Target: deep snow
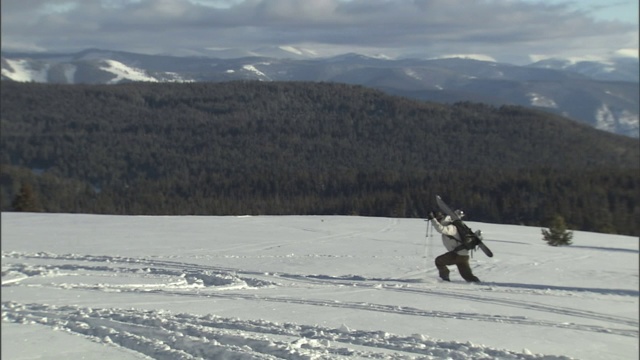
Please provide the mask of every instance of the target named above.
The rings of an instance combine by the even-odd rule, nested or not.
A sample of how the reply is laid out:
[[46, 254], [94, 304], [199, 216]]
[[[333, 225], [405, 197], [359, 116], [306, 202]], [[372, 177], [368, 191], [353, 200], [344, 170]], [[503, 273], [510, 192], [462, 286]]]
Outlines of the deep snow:
[[432, 260], [444, 250], [438, 233], [427, 236], [427, 223], [420, 219], [375, 218], [342, 216], [250, 216], [242, 217], [172, 216], [112, 216], [102, 215], [2, 213], [2, 359], [243, 359], [421, 359], [636, 359], [638, 355], [639, 301], [638, 238], [574, 231], [574, 246], [552, 248], [544, 243], [539, 228], [468, 222], [473, 229], [482, 229], [486, 242], [496, 254], [492, 259], [476, 251], [471, 266], [483, 284], [466, 284], [452, 267], [452, 283], [439, 282]]

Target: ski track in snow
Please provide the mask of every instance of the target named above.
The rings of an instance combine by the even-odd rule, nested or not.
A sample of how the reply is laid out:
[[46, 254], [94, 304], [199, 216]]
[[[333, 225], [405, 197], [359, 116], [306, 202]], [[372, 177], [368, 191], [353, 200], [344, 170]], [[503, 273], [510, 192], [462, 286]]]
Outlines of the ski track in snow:
[[[158, 359], [232, 358], [237, 359], [309, 359], [362, 358], [407, 359], [419, 357], [424, 358], [456, 358], [460, 359], [473, 358], [541, 359], [538, 355], [517, 353], [505, 350], [493, 349], [468, 343], [460, 343], [432, 340], [417, 334], [406, 338], [380, 331], [356, 331], [346, 328], [329, 328], [317, 326], [303, 326], [287, 323], [280, 324], [262, 320], [252, 321], [224, 318], [212, 315], [200, 316], [185, 314], [170, 314], [159, 311], [147, 311], [116, 309], [97, 309], [68, 306], [60, 307], [36, 304], [20, 304], [8, 302], [2, 304], [3, 321], [39, 324], [88, 337], [97, 342], [116, 345]], [[545, 356], [544, 359], [570, 359], [563, 356]]]
[[[161, 294], [183, 297], [214, 298], [307, 305], [402, 315], [567, 329], [578, 331], [603, 333], [638, 338], [638, 320], [590, 311], [494, 296], [504, 292], [562, 296], [568, 292], [587, 292], [616, 296], [638, 297], [638, 291], [614, 289], [566, 288], [522, 284], [490, 283], [475, 285], [451, 283], [444, 290], [436, 284], [413, 279], [366, 278], [358, 275], [333, 276], [317, 274], [268, 273], [153, 258], [140, 258], [92, 255], [3, 252], [2, 286], [52, 287], [62, 289], [78, 289], [108, 292]], [[219, 358], [256, 359], [284, 358], [288, 359], [373, 358], [397, 359], [432, 358], [472, 359], [479, 358], [543, 359], [567, 359], [569, 357], [515, 352], [466, 343], [436, 340], [417, 334], [407, 338], [379, 331], [367, 331], [269, 322], [264, 320], [242, 320], [211, 315], [175, 314], [169, 312], [111, 308], [107, 309], [2, 302], [2, 321], [39, 324], [90, 338], [97, 342], [126, 348], [157, 359]], [[575, 322], [536, 319], [529, 316], [515, 316], [427, 310], [414, 307], [261, 294], [259, 289], [280, 287], [317, 287], [315, 288], [344, 286], [385, 291], [410, 293], [420, 296], [448, 297], [483, 303], [575, 318]], [[85, 274], [106, 279], [104, 283], [30, 282], [25, 280], [80, 276]], [[124, 276], [129, 280], [126, 284], [108, 281]], [[603, 322], [609, 326], [593, 325], [591, 320]], [[469, 286], [478, 291], [468, 292]], [[249, 293], [240, 290], [257, 290]]]

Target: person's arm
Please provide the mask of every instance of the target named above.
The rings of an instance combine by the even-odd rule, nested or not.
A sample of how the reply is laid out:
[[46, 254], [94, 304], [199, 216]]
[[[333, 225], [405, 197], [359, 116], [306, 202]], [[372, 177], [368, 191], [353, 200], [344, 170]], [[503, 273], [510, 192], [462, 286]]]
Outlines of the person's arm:
[[455, 226], [453, 225], [442, 225], [437, 219], [433, 218], [431, 221], [434, 228], [440, 233], [444, 235], [450, 236], [454, 236], [457, 234], [457, 230]]

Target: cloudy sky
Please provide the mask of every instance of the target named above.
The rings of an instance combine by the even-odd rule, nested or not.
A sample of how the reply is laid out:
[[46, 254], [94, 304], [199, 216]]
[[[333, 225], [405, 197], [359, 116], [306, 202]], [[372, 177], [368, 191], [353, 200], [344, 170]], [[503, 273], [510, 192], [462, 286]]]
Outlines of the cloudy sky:
[[250, 50], [268, 46], [289, 46], [312, 50], [323, 57], [348, 52], [395, 57], [410, 56], [428, 58], [461, 55], [516, 64], [525, 64], [545, 58], [558, 57], [580, 60], [601, 60], [617, 56], [638, 56], [638, 0], [76, 0], [1, 0], [1, 42], [3, 51], [46, 51], [65, 52], [93, 48], [128, 51], [151, 54], [196, 55], [228, 48]]

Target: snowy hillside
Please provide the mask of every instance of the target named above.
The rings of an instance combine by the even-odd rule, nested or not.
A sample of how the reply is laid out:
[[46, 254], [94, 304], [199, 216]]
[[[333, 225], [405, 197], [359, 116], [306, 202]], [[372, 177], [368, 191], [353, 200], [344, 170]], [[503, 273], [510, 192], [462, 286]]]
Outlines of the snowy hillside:
[[453, 268], [451, 284], [438, 281], [432, 260], [444, 251], [438, 234], [428, 235], [424, 220], [338, 216], [168, 217], [2, 213], [2, 358], [22, 360], [38, 358], [145, 359], [367, 359], [635, 359], [638, 354], [639, 287], [638, 238], [575, 231], [573, 246], [554, 248], [543, 243], [539, 228], [469, 222], [473, 229], [481, 229], [496, 256], [491, 259], [477, 252], [471, 262], [474, 273], [483, 281], [480, 285], [464, 283]]

